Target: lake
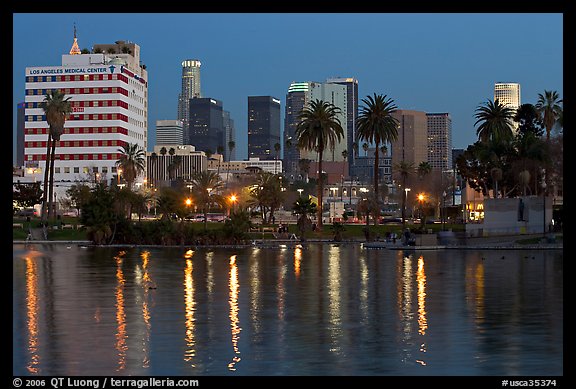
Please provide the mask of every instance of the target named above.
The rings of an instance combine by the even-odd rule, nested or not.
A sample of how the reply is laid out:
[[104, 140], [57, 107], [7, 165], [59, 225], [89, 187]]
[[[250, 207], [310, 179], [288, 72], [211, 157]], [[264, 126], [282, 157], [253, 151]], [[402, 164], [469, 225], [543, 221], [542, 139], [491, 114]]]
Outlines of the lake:
[[299, 247], [255, 248], [227, 248], [87, 247], [74, 244], [13, 244], [13, 375], [100, 375], [183, 376], [187, 375], [248, 376], [312, 375], [457, 376], [563, 376], [563, 250], [462, 250], [456, 249], [409, 251], [365, 248], [360, 244], [309, 243]]

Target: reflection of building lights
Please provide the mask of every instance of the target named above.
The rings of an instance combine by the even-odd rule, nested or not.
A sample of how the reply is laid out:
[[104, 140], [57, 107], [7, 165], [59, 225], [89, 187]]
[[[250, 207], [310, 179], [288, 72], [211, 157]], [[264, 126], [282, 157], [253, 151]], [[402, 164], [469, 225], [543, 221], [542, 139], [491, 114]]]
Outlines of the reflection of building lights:
[[238, 346], [239, 336], [241, 329], [239, 325], [239, 310], [238, 301], [239, 291], [238, 268], [236, 262], [236, 255], [232, 255], [230, 259], [229, 288], [230, 289], [229, 296], [229, 300], [230, 310], [229, 314], [231, 330], [233, 350], [235, 354], [231, 361], [228, 365], [228, 369], [232, 371], [236, 370], [235, 364], [239, 362], [241, 358], [239, 357], [240, 353]]
[[302, 257], [302, 249], [297, 247], [294, 252], [294, 268], [295, 276], [298, 278], [300, 274], [300, 264]]
[[122, 256], [125, 255], [125, 251], [121, 251], [115, 258], [117, 267], [116, 275], [117, 281], [116, 294], [116, 319], [117, 323], [116, 342], [116, 348], [118, 351], [118, 365], [117, 372], [126, 368], [126, 355], [128, 348], [126, 341], [127, 337], [125, 304], [124, 293], [124, 288], [125, 280], [122, 268]]
[[426, 291], [425, 293], [426, 283], [426, 277], [424, 267], [424, 259], [422, 255], [418, 259], [417, 281], [418, 287], [418, 314], [419, 334], [425, 335], [426, 329], [428, 328], [426, 316], [425, 303]]
[[195, 316], [194, 318], [195, 309], [193, 276], [193, 263], [191, 259], [192, 255], [192, 254], [186, 257], [186, 267], [184, 271], [185, 275], [184, 280], [185, 293], [184, 297], [185, 301], [185, 328], [186, 326], [185, 339], [187, 348], [184, 353], [184, 360], [187, 362], [191, 361], [195, 354], [195, 340], [194, 336], [195, 330]]
[[30, 258], [26, 258], [26, 298], [27, 318], [28, 340], [28, 350], [30, 354], [30, 361], [27, 368], [30, 373], [37, 374], [39, 371], [38, 367], [40, 357], [38, 353], [38, 335], [39, 331], [38, 324], [39, 300], [38, 295], [38, 281], [37, 270], [35, 261]]

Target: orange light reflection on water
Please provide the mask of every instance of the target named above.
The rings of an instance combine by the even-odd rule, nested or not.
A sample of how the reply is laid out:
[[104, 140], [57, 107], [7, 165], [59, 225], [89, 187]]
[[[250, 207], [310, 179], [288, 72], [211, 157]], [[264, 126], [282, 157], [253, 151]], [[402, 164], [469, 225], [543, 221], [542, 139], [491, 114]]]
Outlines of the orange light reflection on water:
[[38, 353], [38, 337], [39, 333], [38, 322], [39, 309], [38, 284], [38, 278], [36, 264], [32, 258], [28, 257], [26, 259], [26, 296], [27, 318], [28, 340], [28, 351], [30, 354], [30, 360], [27, 366], [28, 371], [33, 374], [39, 374], [39, 369], [40, 357]]
[[195, 356], [196, 352], [195, 347], [195, 306], [194, 293], [193, 270], [192, 254], [186, 255], [186, 266], [184, 272], [184, 287], [185, 295], [184, 293], [185, 303], [185, 327], [186, 329], [185, 333], [186, 349], [184, 355], [184, 360], [187, 362], [191, 362]]
[[117, 372], [126, 368], [126, 355], [128, 347], [126, 341], [127, 337], [126, 322], [124, 291], [125, 280], [122, 268], [123, 256], [127, 253], [121, 250], [115, 258], [117, 267], [116, 274], [117, 284], [115, 293], [116, 299], [116, 319], [117, 323], [116, 344], [116, 348], [118, 351], [118, 363]]
[[229, 284], [229, 300], [230, 310], [229, 314], [231, 329], [231, 338], [234, 355], [231, 362], [228, 365], [228, 369], [232, 371], [236, 371], [236, 364], [241, 360], [240, 356], [240, 352], [238, 347], [239, 335], [241, 331], [241, 327], [239, 325], [239, 309], [238, 302], [239, 290], [238, 267], [236, 263], [236, 255], [232, 255], [230, 259]]

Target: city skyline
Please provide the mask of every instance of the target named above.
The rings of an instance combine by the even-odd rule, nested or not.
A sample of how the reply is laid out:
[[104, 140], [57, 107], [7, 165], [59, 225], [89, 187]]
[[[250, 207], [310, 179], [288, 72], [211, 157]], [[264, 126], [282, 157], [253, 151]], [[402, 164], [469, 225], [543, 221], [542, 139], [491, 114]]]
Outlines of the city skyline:
[[[13, 147], [15, 160], [16, 105], [24, 101], [25, 68], [35, 66], [57, 66], [73, 44], [75, 23], [79, 49], [122, 40], [130, 41], [140, 46], [142, 63], [147, 66], [149, 81], [148, 151], [155, 145], [155, 121], [177, 119], [178, 97], [182, 90], [182, 61], [192, 58], [202, 61], [202, 95], [222, 101], [224, 110], [229, 111], [236, 128], [236, 159], [247, 159], [247, 96], [270, 95], [280, 99], [283, 124], [286, 95], [291, 82], [323, 81], [336, 77], [353, 77], [359, 80], [359, 100], [375, 93], [386, 95], [394, 100], [399, 109], [450, 113], [452, 120], [452, 148], [465, 148], [477, 139], [474, 124], [475, 109], [493, 96], [494, 84], [500, 82], [519, 83], [522, 88], [522, 103], [536, 103], [538, 94], [553, 89], [563, 98], [563, 14], [255, 14], [128, 14], [71, 14], [50, 14], [51, 39], [40, 39], [45, 30], [45, 14], [13, 14]], [[294, 26], [316, 24], [326, 27], [320, 30], [330, 32], [318, 39], [311, 29], [299, 29]], [[103, 17], [112, 28], [101, 29]], [[186, 31], [191, 39], [181, 39]]]

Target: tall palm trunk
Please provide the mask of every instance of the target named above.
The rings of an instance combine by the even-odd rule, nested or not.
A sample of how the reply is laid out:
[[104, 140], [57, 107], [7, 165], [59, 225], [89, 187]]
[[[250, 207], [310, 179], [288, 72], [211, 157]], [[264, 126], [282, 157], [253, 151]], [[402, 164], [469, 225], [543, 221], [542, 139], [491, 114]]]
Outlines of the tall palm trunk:
[[48, 210], [48, 188], [49, 176], [50, 166], [51, 144], [51, 140], [52, 138], [50, 132], [48, 136], [47, 147], [45, 165], [44, 177], [43, 188], [43, 199], [41, 221], [44, 222], [47, 220]]
[[323, 222], [322, 218], [323, 212], [323, 182], [322, 169], [323, 151], [321, 147], [318, 152], [319, 161], [318, 162], [318, 205], [317, 216], [318, 220], [317, 225], [319, 231], [322, 231]]
[[50, 169], [49, 188], [48, 211], [48, 219], [55, 217], [55, 212], [53, 208], [53, 203], [54, 173], [55, 151], [57, 140], [54, 139], [52, 142], [52, 148], [50, 162]]
[[378, 200], [378, 191], [379, 171], [379, 141], [376, 141], [375, 153], [374, 170], [374, 197], [377, 202]]

